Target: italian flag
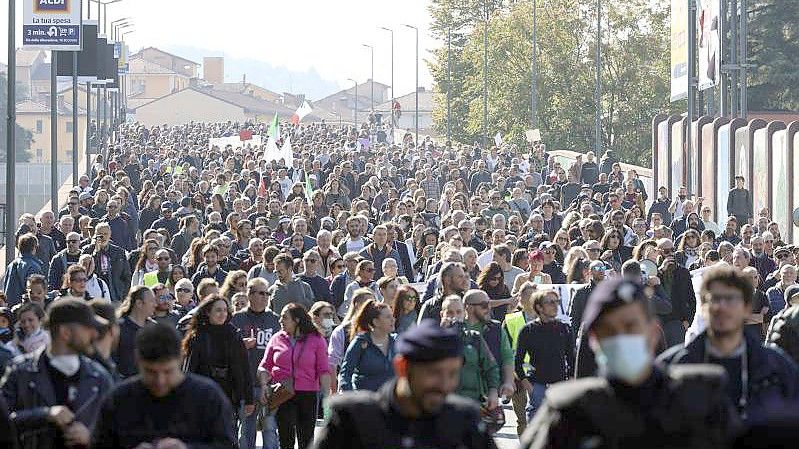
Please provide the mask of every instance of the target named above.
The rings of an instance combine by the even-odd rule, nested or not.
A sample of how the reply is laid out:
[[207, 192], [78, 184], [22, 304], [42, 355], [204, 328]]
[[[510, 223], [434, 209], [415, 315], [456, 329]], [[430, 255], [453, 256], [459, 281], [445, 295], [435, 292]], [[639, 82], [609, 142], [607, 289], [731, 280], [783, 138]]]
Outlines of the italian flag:
[[276, 141], [280, 139], [280, 131], [279, 118], [277, 112], [269, 125], [267, 129], [267, 135]]
[[303, 118], [312, 112], [312, 108], [306, 99], [295, 112], [292, 116], [290, 120], [293, 125], [298, 125]]

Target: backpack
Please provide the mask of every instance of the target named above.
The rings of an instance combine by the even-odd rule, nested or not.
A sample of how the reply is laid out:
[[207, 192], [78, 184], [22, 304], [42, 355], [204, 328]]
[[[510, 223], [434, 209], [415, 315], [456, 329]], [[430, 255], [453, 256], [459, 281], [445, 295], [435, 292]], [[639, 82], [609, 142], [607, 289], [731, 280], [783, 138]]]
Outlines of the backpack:
[[799, 306], [795, 305], [783, 310], [776, 315], [771, 322], [766, 340], [768, 344], [777, 346], [781, 349], [796, 362], [799, 363]]

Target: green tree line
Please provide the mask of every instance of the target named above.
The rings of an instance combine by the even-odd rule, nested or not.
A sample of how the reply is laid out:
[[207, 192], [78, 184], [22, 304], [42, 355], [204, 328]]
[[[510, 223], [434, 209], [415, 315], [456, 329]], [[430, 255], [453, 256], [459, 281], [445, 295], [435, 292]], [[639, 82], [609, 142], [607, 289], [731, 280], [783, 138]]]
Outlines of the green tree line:
[[[533, 34], [533, 1], [537, 2], [537, 33], [538, 127], [549, 149], [569, 149], [584, 152], [594, 148], [595, 120], [596, 0], [432, 0], [430, 7], [432, 18], [431, 32], [443, 45], [433, 51], [429, 65], [436, 85], [437, 105], [433, 113], [436, 130], [445, 136], [447, 128], [447, 92], [450, 91], [451, 111], [450, 125], [453, 140], [468, 143], [481, 140], [483, 135], [483, 69], [484, 33], [488, 33], [488, 69], [486, 74], [488, 89], [488, 140], [498, 132], [508, 141], [524, 146], [524, 132], [531, 127], [531, 102]], [[602, 0], [601, 79], [601, 148], [614, 150], [622, 160], [645, 166], [651, 166], [651, 120], [658, 113], [685, 113], [686, 101], [669, 103], [670, 25], [670, 0], [638, 0], [612, 1]], [[759, 66], [750, 79], [750, 110], [775, 109], [796, 109], [799, 104], [799, 92], [796, 88], [799, 75], [799, 10], [792, 0], [750, 0], [750, 61]], [[448, 53], [447, 35], [451, 36]]]

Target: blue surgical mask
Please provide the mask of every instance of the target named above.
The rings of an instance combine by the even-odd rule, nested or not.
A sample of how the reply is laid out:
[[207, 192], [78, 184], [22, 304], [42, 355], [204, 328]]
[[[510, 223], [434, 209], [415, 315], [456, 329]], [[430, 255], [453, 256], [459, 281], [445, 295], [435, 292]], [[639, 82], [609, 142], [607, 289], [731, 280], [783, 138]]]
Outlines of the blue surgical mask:
[[615, 378], [630, 383], [638, 379], [651, 364], [652, 358], [646, 336], [642, 334], [623, 334], [612, 337], [605, 338], [599, 341], [600, 350], [595, 353], [596, 360], [600, 373], [606, 377]]

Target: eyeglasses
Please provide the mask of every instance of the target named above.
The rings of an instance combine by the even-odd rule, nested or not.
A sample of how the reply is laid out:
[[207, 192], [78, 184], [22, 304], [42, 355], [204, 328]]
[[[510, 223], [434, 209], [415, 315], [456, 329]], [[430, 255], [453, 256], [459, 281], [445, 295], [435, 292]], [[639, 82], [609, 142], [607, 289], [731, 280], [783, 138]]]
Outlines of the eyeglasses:
[[68, 240], [67, 239], [67, 243], [80, 243], [80, 240], [72, 239]]
[[703, 299], [703, 303], [709, 303], [715, 305], [722, 304], [729, 305], [744, 300], [743, 295], [739, 294], [725, 295], [718, 295], [710, 293], [706, 295]]
[[71, 206], [76, 206], [79, 204], [76, 202], [69, 202], [68, 205]]
[[184, 288], [180, 288], [176, 289], [176, 292], [185, 293], [191, 293], [192, 291], [192, 289]]
[[596, 266], [591, 268], [591, 271], [598, 272], [603, 272], [605, 271], [605, 267], [603, 266]]
[[85, 277], [82, 277], [78, 278], [73, 278], [72, 277], [71, 282], [83, 283], [87, 282], [87, 278]]
[[365, 268], [364, 271], [370, 273], [372, 273], [376, 271], [375, 268]]
[[543, 305], [555, 305], [559, 303], [560, 301], [557, 299], [544, 299], [542, 302]]
[[159, 261], [169, 261], [170, 259], [170, 257], [160, 257], [156, 259]]
[[778, 254], [780, 255], [776, 255], [776, 258], [779, 260], [781, 260], [789, 257], [789, 254], [783, 253]]

